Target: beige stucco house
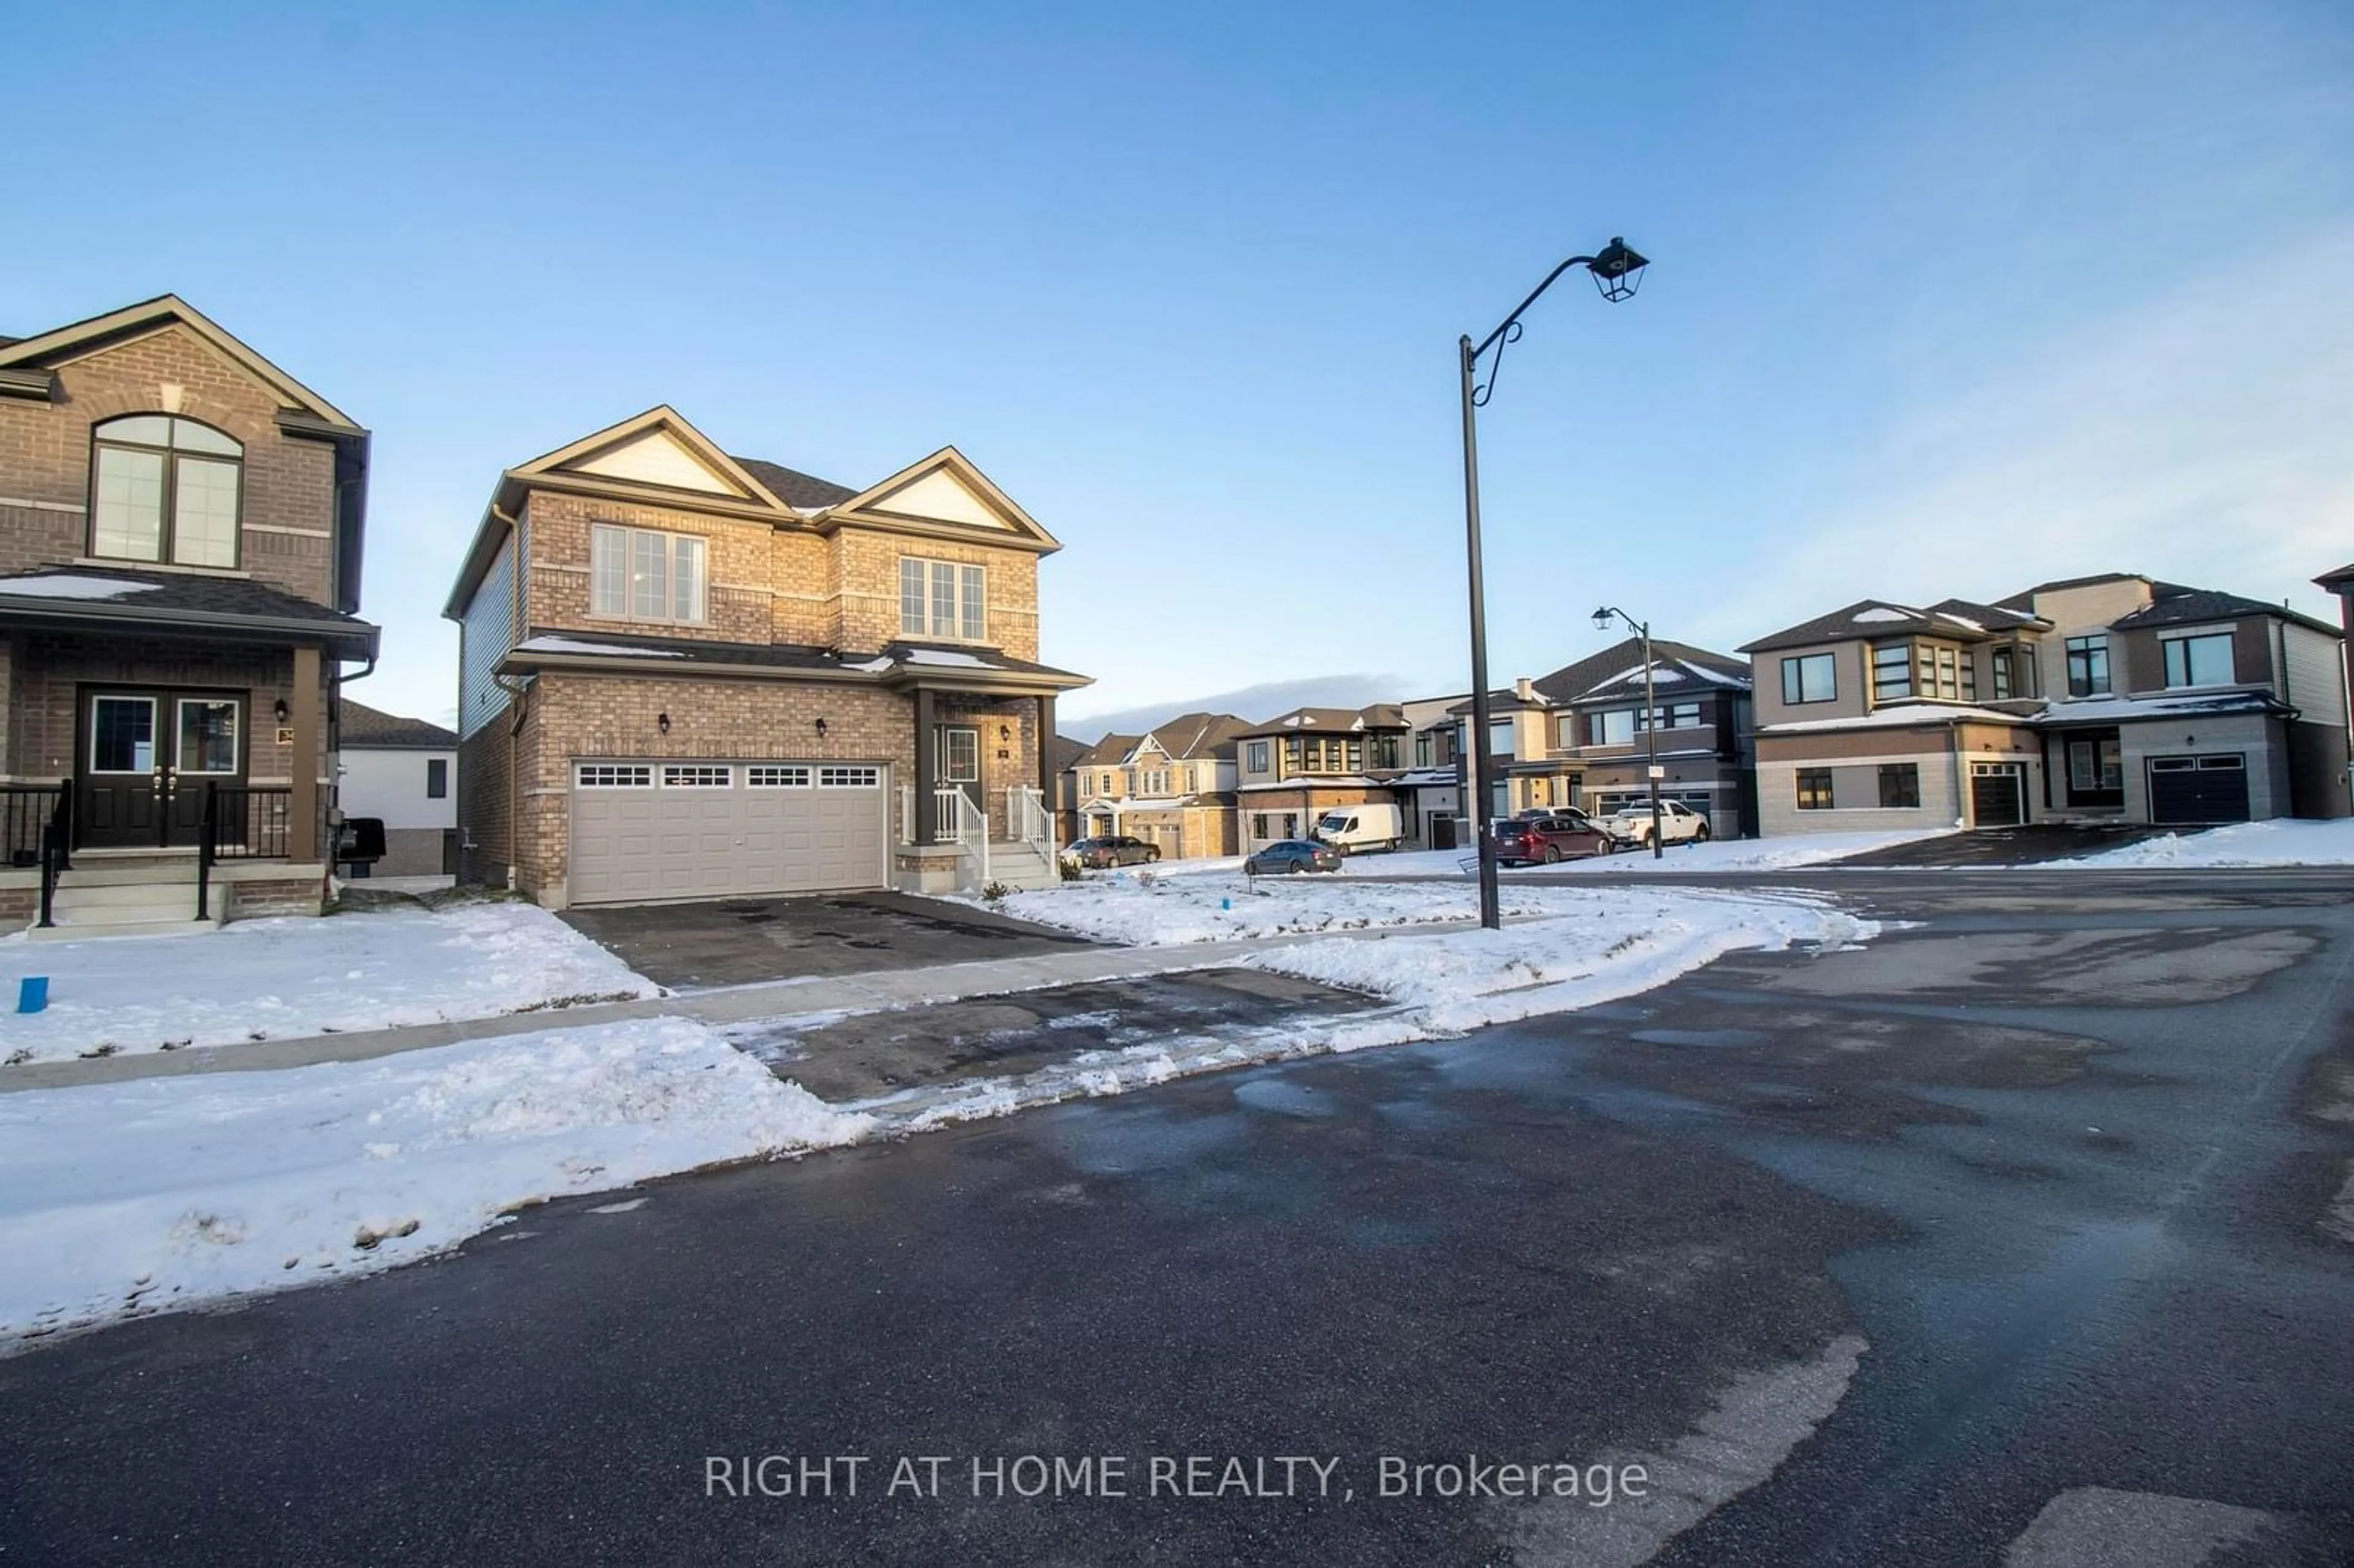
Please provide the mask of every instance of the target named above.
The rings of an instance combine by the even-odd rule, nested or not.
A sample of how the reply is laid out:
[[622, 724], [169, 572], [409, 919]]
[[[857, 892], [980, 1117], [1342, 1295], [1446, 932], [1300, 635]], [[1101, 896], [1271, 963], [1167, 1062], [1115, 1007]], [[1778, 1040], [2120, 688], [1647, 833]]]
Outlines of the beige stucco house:
[[459, 832], [461, 879], [509, 883], [550, 906], [897, 886], [932, 890], [1052, 878], [1054, 704], [1087, 677], [1040, 664], [1037, 568], [1061, 544], [957, 450], [947, 447], [859, 490], [727, 451], [663, 406], [508, 470], [495, 486], [445, 610], [461, 628]]

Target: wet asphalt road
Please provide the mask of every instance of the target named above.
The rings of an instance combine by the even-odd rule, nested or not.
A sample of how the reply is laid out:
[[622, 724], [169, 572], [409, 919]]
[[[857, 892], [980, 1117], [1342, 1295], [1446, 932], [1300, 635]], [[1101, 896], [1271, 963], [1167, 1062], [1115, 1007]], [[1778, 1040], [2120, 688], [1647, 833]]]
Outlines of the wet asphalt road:
[[[1857, 874], [1857, 902], [1923, 923], [1846, 953], [1739, 957], [1629, 1002], [1458, 1040], [1222, 1075], [799, 1162], [660, 1182], [622, 1213], [609, 1195], [542, 1209], [443, 1262], [228, 1312], [148, 1320], [0, 1361], [0, 1563], [2341, 1563], [2354, 1560], [2354, 884], [2343, 877], [2071, 878], [2060, 889]], [[1644, 1467], [1647, 1495], [1612, 1500], [1381, 1497], [1384, 1457], [1423, 1464], [1459, 1455]], [[713, 1457], [864, 1455], [858, 1496], [744, 1497], [709, 1496]], [[1300, 1456], [1292, 1496], [1147, 1496], [1153, 1458]], [[1126, 1497], [991, 1496], [989, 1465], [1023, 1456], [1122, 1457]], [[938, 1496], [885, 1490], [898, 1457], [945, 1457]]]

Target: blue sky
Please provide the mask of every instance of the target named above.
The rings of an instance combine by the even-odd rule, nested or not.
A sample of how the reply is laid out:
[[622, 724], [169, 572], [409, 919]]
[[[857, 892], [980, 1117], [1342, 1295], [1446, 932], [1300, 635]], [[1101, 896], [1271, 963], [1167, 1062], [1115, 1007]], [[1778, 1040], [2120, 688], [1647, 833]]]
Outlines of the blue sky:
[[1, 4], [16, 83], [0, 173], [16, 242], [0, 250], [0, 332], [25, 333], [176, 291], [376, 431], [366, 612], [386, 627], [386, 662], [365, 700], [432, 717], [453, 708], [454, 630], [437, 614], [498, 471], [662, 401], [732, 450], [861, 485], [954, 442], [1066, 542], [1043, 567], [1045, 659], [1099, 677], [1064, 704], [1070, 718], [1267, 686], [1355, 698], [1460, 689], [1466, 675], [1454, 340], [1484, 334], [1559, 258], [1622, 233], [1657, 262], [1636, 302], [1612, 307], [1570, 279], [1534, 311], [1481, 425], [1494, 674], [1543, 673], [1601, 645], [1586, 614], [1601, 599], [1649, 615], [1659, 633], [1723, 649], [1858, 597], [1993, 597], [2045, 577], [2128, 568], [2327, 610], [2306, 579], [2354, 553], [2354, 15], [2337, 0], [1968, 5], [1011, 6], [44, 6]]

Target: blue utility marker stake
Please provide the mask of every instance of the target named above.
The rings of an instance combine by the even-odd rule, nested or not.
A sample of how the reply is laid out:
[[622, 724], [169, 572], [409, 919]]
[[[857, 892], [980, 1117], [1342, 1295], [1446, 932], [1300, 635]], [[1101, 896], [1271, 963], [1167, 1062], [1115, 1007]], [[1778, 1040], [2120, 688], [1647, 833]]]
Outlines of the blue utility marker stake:
[[1222, 897], [1221, 905], [1222, 910], [1231, 911], [1232, 906], [1231, 896]]
[[17, 1012], [21, 1014], [33, 1014], [45, 1011], [48, 998], [48, 976], [27, 976], [21, 979]]

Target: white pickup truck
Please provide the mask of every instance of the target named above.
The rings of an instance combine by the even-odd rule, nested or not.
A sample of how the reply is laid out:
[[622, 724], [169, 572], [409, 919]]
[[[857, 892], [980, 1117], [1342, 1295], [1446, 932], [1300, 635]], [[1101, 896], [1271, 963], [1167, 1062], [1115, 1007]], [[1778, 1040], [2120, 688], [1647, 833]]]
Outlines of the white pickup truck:
[[[1597, 821], [1606, 832], [1622, 844], [1641, 848], [1649, 848], [1653, 828], [1651, 803], [1646, 799], [1628, 802]], [[1708, 820], [1680, 801], [1662, 800], [1659, 805], [1660, 835], [1664, 843], [1705, 842], [1711, 836]]]

